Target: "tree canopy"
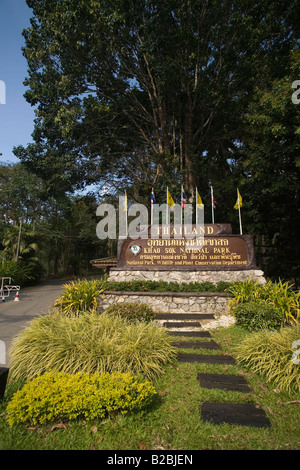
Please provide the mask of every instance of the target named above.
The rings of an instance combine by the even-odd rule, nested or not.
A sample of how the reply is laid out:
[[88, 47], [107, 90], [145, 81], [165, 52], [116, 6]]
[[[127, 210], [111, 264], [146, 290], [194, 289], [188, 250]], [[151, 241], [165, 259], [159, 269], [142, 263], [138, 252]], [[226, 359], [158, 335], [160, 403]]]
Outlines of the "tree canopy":
[[[57, 194], [92, 183], [107, 184], [121, 191], [124, 187], [135, 201], [147, 202], [153, 186], [161, 202], [165, 202], [164, 191], [167, 184], [176, 193], [182, 183], [191, 202], [197, 185], [206, 204], [210, 184], [214, 185], [217, 200], [219, 221], [234, 222], [236, 215], [233, 210], [237, 184], [243, 188], [248, 228], [254, 233], [263, 234], [272, 240], [278, 229], [267, 222], [268, 205], [279, 221], [284, 216], [287, 227], [297, 215], [299, 175], [296, 159], [299, 135], [291, 113], [299, 124], [299, 108], [291, 102], [293, 80], [299, 78], [299, 2], [274, 0], [235, 0], [229, 1], [205, 0], [26, 0], [32, 11], [31, 26], [24, 31], [25, 43], [24, 54], [28, 63], [26, 99], [36, 108], [34, 143], [25, 147], [17, 147], [14, 152], [26, 166], [47, 182], [47, 192]], [[263, 205], [259, 194], [269, 204]]]

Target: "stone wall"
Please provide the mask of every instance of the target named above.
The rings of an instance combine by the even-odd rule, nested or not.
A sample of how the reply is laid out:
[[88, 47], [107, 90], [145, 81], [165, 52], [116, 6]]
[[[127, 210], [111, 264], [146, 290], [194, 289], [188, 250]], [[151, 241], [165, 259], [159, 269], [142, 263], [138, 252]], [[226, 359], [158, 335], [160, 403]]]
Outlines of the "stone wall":
[[245, 281], [250, 278], [255, 280], [259, 283], [265, 283], [264, 272], [258, 269], [248, 270], [227, 270], [219, 271], [221, 270], [208, 271], [170, 270], [166, 271], [160, 270], [127, 270], [116, 268], [111, 268], [108, 277], [108, 281], [130, 281], [134, 280], [171, 281], [182, 283], [195, 282], [211, 282], [216, 284], [220, 281], [232, 282], [241, 281]]
[[134, 292], [106, 291], [103, 296], [99, 297], [98, 304], [100, 310], [104, 310], [113, 303], [131, 302], [138, 303], [145, 303], [151, 306], [155, 312], [160, 313], [210, 313], [217, 316], [229, 314], [228, 305], [231, 297], [224, 293], [216, 293], [206, 292], [202, 293], [190, 292], [177, 293], [173, 292]]

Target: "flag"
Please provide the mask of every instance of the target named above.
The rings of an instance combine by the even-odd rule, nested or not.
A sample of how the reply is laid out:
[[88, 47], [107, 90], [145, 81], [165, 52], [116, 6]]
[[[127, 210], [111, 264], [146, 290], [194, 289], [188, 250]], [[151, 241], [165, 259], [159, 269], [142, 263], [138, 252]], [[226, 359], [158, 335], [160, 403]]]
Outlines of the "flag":
[[200, 196], [197, 189], [196, 190], [196, 204], [198, 209], [203, 209], [204, 207], [204, 205]]
[[156, 204], [154, 192], [153, 188], [152, 187], [151, 198], [151, 205]]
[[215, 198], [214, 199], [213, 188], [211, 185], [211, 197], [212, 209], [216, 209], [216, 204], [217, 202]]
[[186, 199], [185, 192], [183, 186], [182, 187], [182, 198], [181, 196], [182, 209], [184, 209], [186, 205]]
[[167, 190], [167, 203], [171, 209], [175, 204], [175, 203], [168, 189]]
[[124, 212], [127, 212], [128, 208], [127, 196], [127, 192], [125, 190], [125, 195], [124, 208]]
[[237, 190], [238, 195], [236, 203], [234, 207], [234, 209], [238, 210], [240, 208], [238, 207], [242, 207], [242, 198], [240, 194], [239, 190]]

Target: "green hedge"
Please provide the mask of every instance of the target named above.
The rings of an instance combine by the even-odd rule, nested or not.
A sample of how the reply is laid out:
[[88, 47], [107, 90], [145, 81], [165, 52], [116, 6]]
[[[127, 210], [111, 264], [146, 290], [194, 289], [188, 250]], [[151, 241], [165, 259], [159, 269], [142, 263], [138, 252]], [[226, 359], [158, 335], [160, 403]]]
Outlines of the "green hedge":
[[153, 311], [152, 307], [144, 303], [125, 302], [123, 303], [116, 303], [109, 306], [104, 312], [109, 315], [119, 316], [131, 322], [142, 321], [148, 323], [154, 320], [157, 314]]
[[250, 302], [245, 302], [237, 305], [233, 310], [234, 315], [236, 319], [236, 324], [241, 326], [245, 328], [250, 331], [257, 331], [263, 329], [277, 329], [281, 327], [283, 323], [284, 319], [283, 313], [278, 309], [271, 305], [266, 303]]
[[230, 287], [231, 283], [223, 281], [221, 281], [216, 284], [209, 282], [196, 282], [182, 283], [162, 281], [141, 281], [138, 280], [134, 281], [122, 281], [114, 282], [112, 281], [106, 282], [106, 290], [115, 291], [126, 291], [130, 292], [133, 291], [137, 292], [139, 291], [144, 292], [148, 291], [155, 292], [225, 292]]

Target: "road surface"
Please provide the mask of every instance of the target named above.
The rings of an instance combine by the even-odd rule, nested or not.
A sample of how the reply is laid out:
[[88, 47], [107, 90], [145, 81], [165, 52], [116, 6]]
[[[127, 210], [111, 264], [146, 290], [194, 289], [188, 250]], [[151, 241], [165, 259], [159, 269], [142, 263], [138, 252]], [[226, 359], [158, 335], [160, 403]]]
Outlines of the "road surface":
[[68, 282], [64, 280], [52, 280], [42, 282], [37, 286], [29, 287], [21, 289], [19, 293], [19, 301], [14, 301], [15, 296], [15, 292], [11, 292], [11, 298], [4, 302], [0, 301], [0, 367], [9, 367], [9, 354], [8, 352], [12, 339], [34, 318], [49, 311], [57, 297], [62, 293], [63, 285]]

